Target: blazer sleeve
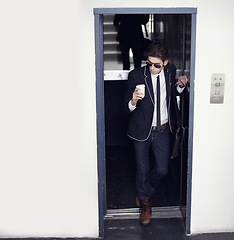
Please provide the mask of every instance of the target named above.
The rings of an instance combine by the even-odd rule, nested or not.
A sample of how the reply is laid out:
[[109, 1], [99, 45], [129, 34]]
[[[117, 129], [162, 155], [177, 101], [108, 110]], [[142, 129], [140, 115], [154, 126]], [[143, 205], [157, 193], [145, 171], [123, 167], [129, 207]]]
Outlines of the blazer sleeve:
[[171, 108], [170, 113], [172, 128], [173, 128], [172, 132], [175, 133], [176, 130], [178, 125], [181, 125], [181, 115], [180, 111], [178, 107], [176, 96], [179, 96], [180, 94], [177, 90], [176, 80], [175, 75], [176, 77], [176, 69], [175, 65], [171, 64], [168, 67], [169, 73], [170, 71], [171, 83], [172, 83], [171, 88]]
[[129, 72], [127, 83], [126, 92], [125, 91], [124, 102], [124, 112], [127, 113], [131, 113], [131, 111], [130, 111], [128, 106], [129, 102], [132, 98], [133, 93], [137, 84], [138, 84], [139, 72], [140, 71], [136, 69], [134, 70]]

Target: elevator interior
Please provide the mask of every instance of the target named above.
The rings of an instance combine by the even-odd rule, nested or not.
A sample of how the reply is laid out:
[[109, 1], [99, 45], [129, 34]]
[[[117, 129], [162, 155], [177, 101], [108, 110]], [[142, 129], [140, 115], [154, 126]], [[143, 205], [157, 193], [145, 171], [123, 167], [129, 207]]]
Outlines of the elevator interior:
[[[120, 209], [128, 209], [135, 208], [135, 165], [134, 154], [131, 141], [126, 135], [126, 129], [128, 118], [122, 111], [122, 102], [126, 86], [128, 71], [122, 69], [121, 53], [119, 48], [119, 44], [116, 40], [117, 32], [113, 24], [114, 14], [103, 15], [103, 44], [104, 66], [104, 92], [105, 114], [105, 137], [106, 171], [106, 202], [107, 210]], [[181, 75], [185, 75], [189, 76], [190, 72], [191, 27], [191, 15], [179, 14], [150, 14], [150, 18], [147, 24], [147, 28], [150, 40], [155, 43], [163, 42], [168, 46], [170, 56], [169, 61], [175, 65], [177, 69], [177, 77]], [[181, 148], [180, 154], [175, 159], [171, 159], [170, 163], [168, 176], [164, 179], [161, 187], [157, 195], [152, 201], [153, 207], [170, 207], [179, 206], [182, 212], [185, 217], [186, 206], [187, 174], [188, 138], [188, 131], [189, 89], [186, 88], [184, 92], [178, 99], [178, 103], [181, 110], [181, 114], [184, 128], [184, 139]], [[130, 51], [131, 61], [131, 69], [133, 69], [132, 53]], [[145, 65], [144, 60], [141, 65]]]

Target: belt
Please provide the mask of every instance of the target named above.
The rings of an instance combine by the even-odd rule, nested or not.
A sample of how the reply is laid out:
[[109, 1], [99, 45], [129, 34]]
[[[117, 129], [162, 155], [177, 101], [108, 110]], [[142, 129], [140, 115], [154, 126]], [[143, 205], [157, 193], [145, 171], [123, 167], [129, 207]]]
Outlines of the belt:
[[[168, 124], [169, 123], [166, 123], [162, 125], [161, 128], [163, 130], [165, 130]], [[152, 130], [157, 130], [157, 126], [152, 126]]]

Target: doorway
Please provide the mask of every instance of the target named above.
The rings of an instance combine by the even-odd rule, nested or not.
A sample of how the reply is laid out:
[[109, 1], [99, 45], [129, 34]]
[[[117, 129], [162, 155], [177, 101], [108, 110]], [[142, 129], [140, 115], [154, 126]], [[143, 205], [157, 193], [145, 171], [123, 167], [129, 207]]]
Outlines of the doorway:
[[[171, 170], [177, 168], [177, 173], [169, 170], [169, 175], [165, 180], [161, 189], [161, 198], [155, 199], [154, 207], [171, 206], [179, 206], [186, 225], [186, 233], [190, 233], [191, 183], [192, 146], [193, 128], [193, 102], [195, 51], [195, 37], [196, 15], [196, 9], [192, 8], [170, 9], [132, 9], [94, 9], [95, 21], [96, 66], [97, 117], [98, 170], [99, 186], [99, 235], [103, 237], [103, 221], [109, 210], [113, 209], [124, 210], [133, 208], [134, 206], [134, 155], [130, 141], [124, 133], [125, 125], [127, 120], [121, 113], [121, 108], [114, 111], [108, 110], [113, 106], [122, 106], [118, 101], [121, 97], [115, 97], [115, 94], [121, 92], [125, 87], [128, 71], [120, 71], [121, 67], [117, 64], [117, 69], [112, 69], [120, 60], [117, 53], [114, 65], [105, 60], [110, 59], [111, 54], [106, 53], [105, 40], [105, 30], [108, 24], [105, 23], [106, 19], [114, 16], [114, 14], [150, 14], [150, 24], [148, 27], [151, 38], [154, 42], [160, 39], [168, 45], [171, 60], [179, 69], [178, 75], [181, 73], [190, 75], [190, 87], [189, 91], [179, 102], [182, 112], [185, 130], [185, 140], [181, 149], [181, 154], [171, 162]], [[180, 35], [177, 37], [182, 44], [179, 44], [180, 51], [178, 51], [178, 44], [175, 48], [176, 41], [170, 41], [171, 36]], [[123, 181], [125, 186], [123, 190], [120, 185], [110, 185], [112, 180]], [[117, 178], [119, 173], [115, 171], [118, 167], [123, 170], [121, 178]], [[126, 171], [126, 159], [130, 165], [127, 168], [131, 171]], [[186, 33], [189, 27], [190, 33], [186, 40]], [[190, 45], [185, 44], [189, 37]], [[127, 195], [123, 198], [117, 198], [121, 195]], [[107, 38], [111, 35], [107, 33]], [[111, 193], [114, 189], [115, 193]]]

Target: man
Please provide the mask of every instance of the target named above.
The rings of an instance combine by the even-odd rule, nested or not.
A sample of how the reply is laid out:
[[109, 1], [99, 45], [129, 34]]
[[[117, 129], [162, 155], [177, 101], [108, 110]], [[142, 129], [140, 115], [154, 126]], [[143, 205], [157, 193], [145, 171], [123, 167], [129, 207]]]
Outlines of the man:
[[149, 20], [149, 16], [147, 13], [146, 15], [142, 14], [117, 14], [114, 18], [114, 25], [117, 29], [118, 32], [117, 37], [117, 41], [119, 41], [121, 53], [121, 55], [123, 63], [123, 70], [129, 70], [130, 68], [130, 61], [129, 52], [131, 48], [133, 54], [134, 68], [140, 67], [141, 65], [142, 58], [143, 40], [144, 38], [142, 29], [142, 25], [145, 25]]
[[[125, 97], [125, 107], [131, 114], [127, 131], [128, 136], [132, 138], [134, 147], [137, 167], [136, 178], [136, 183], [137, 195], [136, 199], [137, 205], [141, 205], [140, 223], [147, 226], [150, 222], [151, 204], [150, 200], [157, 190], [163, 177], [167, 175], [170, 155], [170, 132], [175, 133], [177, 125], [176, 112], [178, 110], [176, 96], [182, 92], [188, 81], [187, 77], [183, 76], [180, 77], [176, 83], [175, 77], [176, 71], [175, 66], [169, 63], [168, 59], [169, 57], [167, 47], [162, 44], [152, 44], [148, 49], [146, 53], [148, 60], [147, 66], [135, 69], [129, 73], [127, 84], [127, 89]], [[154, 155], [155, 166], [151, 171], [149, 161], [149, 151], [151, 147]], [[137, 86], [139, 84], [145, 84], [145, 94], [143, 94]]]

